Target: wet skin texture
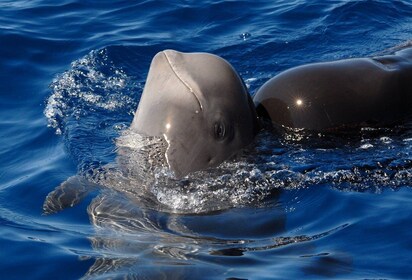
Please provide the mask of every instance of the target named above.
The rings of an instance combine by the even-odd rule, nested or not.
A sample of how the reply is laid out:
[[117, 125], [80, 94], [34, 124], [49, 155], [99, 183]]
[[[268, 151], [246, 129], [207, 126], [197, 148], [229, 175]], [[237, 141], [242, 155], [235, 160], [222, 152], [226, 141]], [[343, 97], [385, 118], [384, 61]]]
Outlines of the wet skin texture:
[[273, 124], [295, 128], [302, 128], [318, 130], [336, 128], [355, 125], [387, 125], [400, 120], [410, 115], [412, 111], [412, 48], [407, 48], [392, 55], [370, 58], [349, 59], [332, 62], [309, 64], [290, 69], [272, 78], [259, 89], [253, 98], [258, 114], [263, 118], [269, 119]]

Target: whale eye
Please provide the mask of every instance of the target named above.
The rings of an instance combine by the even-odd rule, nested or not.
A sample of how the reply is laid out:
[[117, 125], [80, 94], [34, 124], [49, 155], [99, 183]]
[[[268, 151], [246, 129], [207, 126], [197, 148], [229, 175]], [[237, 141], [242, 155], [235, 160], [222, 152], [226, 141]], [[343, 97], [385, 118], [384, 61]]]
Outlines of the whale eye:
[[225, 126], [223, 122], [216, 122], [214, 125], [214, 135], [217, 140], [223, 140], [225, 138], [226, 134], [226, 130]]

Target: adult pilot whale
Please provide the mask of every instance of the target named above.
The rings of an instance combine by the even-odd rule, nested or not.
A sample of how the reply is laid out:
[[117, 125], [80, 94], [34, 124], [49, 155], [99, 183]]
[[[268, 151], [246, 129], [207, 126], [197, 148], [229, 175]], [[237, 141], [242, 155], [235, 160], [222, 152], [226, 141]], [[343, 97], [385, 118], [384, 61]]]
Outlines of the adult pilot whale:
[[225, 60], [217, 56], [206, 53], [183, 53], [172, 50], [164, 50], [155, 55], [151, 63], [143, 93], [130, 128], [133, 131], [146, 136], [164, 137], [168, 144], [166, 152], [166, 159], [169, 166], [177, 178], [181, 178], [191, 172], [217, 166], [251, 142], [259, 129], [257, 116], [250, 96], [242, 80], [232, 66]]
[[253, 98], [259, 116], [270, 119], [275, 124], [287, 127], [313, 129], [315, 130], [337, 128], [344, 126], [385, 125], [401, 120], [412, 113], [412, 48], [406, 48], [396, 52], [392, 55], [368, 58], [361, 58], [309, 64], [293, 68], [279, 74], [268, 81], [257, 91]]

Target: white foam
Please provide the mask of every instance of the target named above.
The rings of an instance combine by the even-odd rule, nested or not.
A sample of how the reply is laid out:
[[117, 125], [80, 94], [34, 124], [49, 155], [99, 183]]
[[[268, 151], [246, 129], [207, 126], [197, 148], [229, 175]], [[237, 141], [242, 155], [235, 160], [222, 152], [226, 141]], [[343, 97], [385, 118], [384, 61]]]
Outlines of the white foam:
[[94, 108], [99, 108], [110, 111], [117, 110], [134, 102], [131, 97], [123, 93], [128, 85], [129, 78], [122, 69], [117, 68], [108, 61], [106, 50], [103, 49], [98, 51], [92, 51], [84, 57], [71, 63], [71, 68], [65, 72], [55, 77], [50, 86], [52, 93], [48, 99], [44, 113], [48, 120], [48, 126], [55, 128], [57, 134], [59, 134], [65, 129], [64, 124], [64, 120], [71, 115], [75, 115], [79, 116]]
[[374, 147], [374, 145], [369, 143], [364, 143], [366, 144], [363, 144], [358, 148], [363, 149], [369, 149]]

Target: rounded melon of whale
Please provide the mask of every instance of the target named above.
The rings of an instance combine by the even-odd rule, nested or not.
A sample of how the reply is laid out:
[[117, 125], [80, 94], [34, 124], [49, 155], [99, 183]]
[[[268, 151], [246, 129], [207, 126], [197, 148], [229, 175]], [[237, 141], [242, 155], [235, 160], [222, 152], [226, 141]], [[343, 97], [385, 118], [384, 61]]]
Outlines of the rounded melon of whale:
[[167, 50], [157, 53], [152, 61], [141, 99], [131, 126], [131, 130], [147, 136], [164, 137], [168, 144], [166, 152], [166, 158], [169, 166], [178, 179], [192, 172], [216, 166], [230, 157], [240, 149], [251, 143], [258, 130], [258, 122], [253, 103], [242, 80], [232, 66], [225, 60], [217, 56], [206, 53], [183, 53], [171, 50]]

